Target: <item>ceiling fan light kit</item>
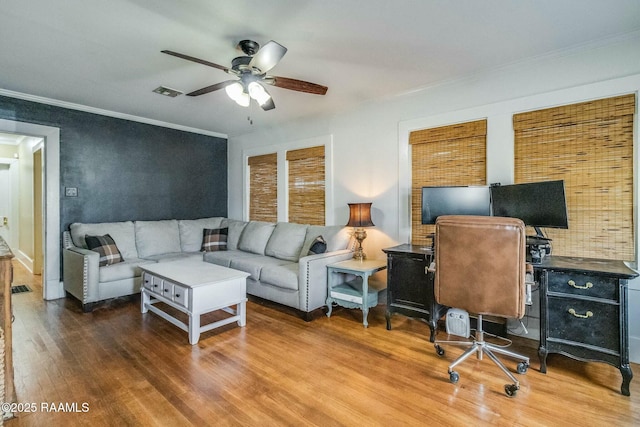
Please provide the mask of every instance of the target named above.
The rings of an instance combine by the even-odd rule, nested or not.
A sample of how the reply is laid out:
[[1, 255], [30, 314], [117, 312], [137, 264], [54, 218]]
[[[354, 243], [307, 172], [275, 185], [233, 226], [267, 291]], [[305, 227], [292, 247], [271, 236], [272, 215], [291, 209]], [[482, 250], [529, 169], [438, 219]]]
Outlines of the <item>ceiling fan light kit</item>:
[[187, 55], [167, 50], [161, 51], [163, 53], [211, 67], [219, 69], [229, 74], [233, 74], [239, 78], [238, 80], [230, 80], [219, 83], [188, 93], [187, 96], [198, 96], [224, 88], [227, 95], [239, 105], [247, 108], [250, 104], [252, 98], [266, 111], [274, 109], [275, 105], [271, 96], [262, 84], [267, 84], [286, 89], [313, 94], [324, 95], [327, 90], [326, 86], [289, 78], [266, 75], [280, 61], [287, 51], [285, 47], [274, 41], [270, 41], [261, 48], [259, 44], [250, 40], [243, 40], [238, 43], [238, 47], [245, 55], [233, 59], [231, 68], [226, 67], [204, 60]]

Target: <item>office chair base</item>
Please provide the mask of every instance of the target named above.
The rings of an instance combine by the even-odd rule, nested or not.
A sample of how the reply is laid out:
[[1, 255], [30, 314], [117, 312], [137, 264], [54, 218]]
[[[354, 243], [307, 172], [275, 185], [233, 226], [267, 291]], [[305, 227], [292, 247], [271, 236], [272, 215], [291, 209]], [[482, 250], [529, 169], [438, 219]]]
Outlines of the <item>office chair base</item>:
[[484, 353], [512, 380], [513, 384], [508, 384], [504, 387], [506, 395], [509, 397], [515, 396], [520, 387], [517, 379], [496, 356], [494, 353], [501, 354], [519, 360], [516, 370], [518, 374], [523, 374], [527, 372], [529, 365], [529, 358], [495, 345], [485, 342], [482, 338], [482, 330], [479, 330], [479, 340], [470, 342], [460, 341], [437, 341], [434, 345], [438, 356], [443, 356], [446, 351], [438, 344], [445, 343], [457, 345], [470, 346], [465, 352], [450, 364], [448, 370], [450, 378], [450, 382], [456, 384], [459, 380], [459, 374], [453, 369], [458, 365], [475, 353], [478, 359], [482, 360]]

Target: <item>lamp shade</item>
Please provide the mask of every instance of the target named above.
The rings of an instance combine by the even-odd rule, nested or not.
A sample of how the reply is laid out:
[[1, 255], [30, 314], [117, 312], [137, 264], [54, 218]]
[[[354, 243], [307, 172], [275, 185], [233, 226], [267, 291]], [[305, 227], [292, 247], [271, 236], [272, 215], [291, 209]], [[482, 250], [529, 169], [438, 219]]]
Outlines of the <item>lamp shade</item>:
[[356, 227], [369, 227], [374, 225], [371, 219], [371, 207], [372, 203], [349, 203], [350, 214], [348, 224], [345, 226]]

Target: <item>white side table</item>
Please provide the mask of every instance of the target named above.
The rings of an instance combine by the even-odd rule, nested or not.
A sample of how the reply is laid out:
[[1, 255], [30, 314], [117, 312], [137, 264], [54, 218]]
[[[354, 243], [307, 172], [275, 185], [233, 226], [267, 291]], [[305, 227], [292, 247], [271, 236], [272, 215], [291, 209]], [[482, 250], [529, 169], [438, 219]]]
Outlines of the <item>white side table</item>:
[[[387, 267], [386, 260], [357, 260], [353, 259], [328, 265], [328, 290], [326, 303], [328, 307], [327, 317], [330, 317], [332, 312], [332, 305], [334, 302], [339, 305], [348, 308], [360, 308], [363, 313], [363, 324], [365, 328], [369, 326], [367, 319], [369, 308], [374, 307], [378, 304], [378, 293], [381, 289], [369, 288], [369, 277], [375, 273]], [[343, 283], [339, 283], [337, 279], [339, 273], [356, 275], [355, 279], [351, 281]]]

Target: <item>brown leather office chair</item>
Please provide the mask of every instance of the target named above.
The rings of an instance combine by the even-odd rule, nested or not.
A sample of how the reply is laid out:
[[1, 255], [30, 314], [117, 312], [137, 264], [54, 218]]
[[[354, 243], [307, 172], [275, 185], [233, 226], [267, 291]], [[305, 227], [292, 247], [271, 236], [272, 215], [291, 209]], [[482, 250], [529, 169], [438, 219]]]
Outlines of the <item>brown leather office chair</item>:
[[435, 247], [435, 297], [440, 304], [465, 310], [469, 313], [477, 314], [477, 328], [473, 341], [435, 341], [436, 352], [441, 356], [445, 353], [439, 344], [448, 343], [470, 347], [449, 366], [450, 381], [455, 384], [460, 377], [454, 368], [473, 354], [480, 360], [485, 353], [514, 383], [505, 385], [505, 391], [508, 396], [514, 396], [519, 388], [519, 382], [515, 377], [493, 353], [497, 353], [521, 360], [516, 369], [518, 373], [525, 373], [529, 366], [529, 358], [507, 350], [503, 347], [485, 342], [482, 326], [482, 315], [488, 315], [521, 319], [524, 315], [526, 294], [525, 274], [527, 268], [525, 250], [525, 225], [521, 220], [513, 218], [474, 216], [439, 216], [436, 222]]

